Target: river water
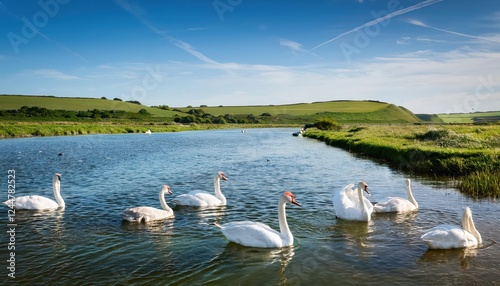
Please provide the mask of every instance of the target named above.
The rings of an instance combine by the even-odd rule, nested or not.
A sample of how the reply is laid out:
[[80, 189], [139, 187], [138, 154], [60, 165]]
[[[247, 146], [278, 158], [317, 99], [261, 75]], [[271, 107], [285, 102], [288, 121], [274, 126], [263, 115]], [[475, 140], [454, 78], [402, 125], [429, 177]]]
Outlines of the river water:
[[[311, 139], [291, 136], [293, 129], [250, 129], [245, 133], [235, 129], [226, 130], [167, 133], [30, 138], [0, 140], [0, 169], [3, 174], [2, 201], [7, 199], [8, 191], [7, 182], [9, 169], [15, 172], [15, 196], [38, 194], [52, 198], [52, 175], [61, 172], [61, 193], [66, 203], [65, 211], [39, 212], [17, 211], [13, 217], [15, 225], [15, 250], [9, 250], [10, 228], [7, 206], [1, 207], [1, 285], [10, 281], [22, 285], [351, 285], [499, 285], [500, 225], [498, 202], [470, 200], [443, 181], [411, 177], [413, 193], [421, 208], [417, 213], [402, 215], [377, 213], [369, 223], [336, 220], [332, 202], [333, 193], [348, 184], [366, 180], [371, 192], [370, 201], [375, 202], [387, 196], [406, 196], [404, 181], [407, 175], [382, 165]], [[268, 224], [278, 230], [277, 207], [279, 195], [286, 190], [293, 192], [302, 206], [287, 205], [288, 222], [296, 241], [293, 246], [281, 249], [265, 249], [247, 248], [228, 242], [214, 224], [242, 220], [254, 220]], [[470, 250], [428, 250], [420, 237], [426, 230], [439, 224], [460, 224], [463, 210], [467, 206], [471, 207], [476, 226], [485, 241], [481, 248]], [[213, 192], [213, 177], [217, 171], [223, 171], [230, 180], [221, 182], [221, 188], [228, 201], [227, 206], [207, 209], [174, 206], [172, 201], [175, 196], [197, 189]], [[121, 212], [129, 207], [145, 205], [160, 208], [158, 193], [164, 184], [170, 185], [174, 195], [166, 195], [167, 204], [174, 208], [175, 218], [151, 224], [131, 224], [121, 220]], [[9, 270], [11, 255], [15, 254], [15, 268]], [[15, 278], [7, 276], [15, 270]]]

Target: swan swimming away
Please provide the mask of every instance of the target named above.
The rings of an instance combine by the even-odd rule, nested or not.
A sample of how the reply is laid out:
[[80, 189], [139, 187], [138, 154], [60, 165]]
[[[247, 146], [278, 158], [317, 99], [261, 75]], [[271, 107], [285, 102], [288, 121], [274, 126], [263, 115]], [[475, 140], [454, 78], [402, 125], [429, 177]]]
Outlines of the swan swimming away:
[[363, 190], [369, 194], [368, 185], [362, 181], [358, 183], [357, 192], [357, 197], [352, 188], [355, 184], [350, 184], [335, 193], [333, 200], [333, 203], [336, 215], [339, 219], [358, 221], [370, 221], [373, 210], [373, 206], [370, 201], [363, 196]]
[[406, 188], [408, 199], [400, 198], [402, 197], [390, 197], [386, 199], [381, 201], [374, 205], [374, 212], [398, 212], [400, 213], [414, 211], [418, 210], [418, 204], [413, 195], [411, 190], [410, 183], [411, 183], [410, 179], [406, 179]]
[[159, 194], [159, 198], [162, 209], [152, 208], [154, 207], [143, 206], [139, 207], [129, 208], [124, 211], [122, 215], [123, 220], [131, 222], [143, 222], [147, 223], [147, 222], [166, 219], [174, 216], [173, 210], [166, 204], [164, 196], [165, 193], [172, 194], [169, 185], [164, 185]]
[[16, 197], [14, 201], [10, 200], [3, 202], [9, 206], [12, 206], [18, 210], [40, 210], [65, 209], [65, 203], [63, 199], [60, 194], [60, 186], [61, 174], [55, 173], [53, 177], [53, 191], [56, 201], [45, 197], [36, 195]]
[[231, 222], [223, 225], [217, 225], [228, 240], [235, 243], [250, 247], [267, 248], [278, 248], [292, 245], [294, 241], [293, 236], [288, 226], [286, 218], [285, 208], [287, 203], [295, 204], [295, 205], [300, 206], [295, 197], [292, 193], [287, 191], [280, 196], [278, 207], [278, 212], [280, 232], [272, 229], [267, 225], [262, 223], [250, 221]]
[[183, 194], [176, 197], [173, 201], [178, 205], [185, 206], [206, 207], [219, 206], [226, 205], [226, 198], [222, 193], [220, 189], [220, 179], [227, 181], [228, 179], [223, 172], [219, 171], [214, 178], [214, 182], [215, 196], [206, 192], [202, 191], [192, 191], [187, 194]]
[[463, 248], [476, 247], [483, 242], [480, 234], [475, 227], [472, 217], [472, 213], [469, 207], [466, 207], [462, 219], [462, 227], [453, 225], [440, 225], [433, 228], [420, 237], [427, 244], [430, 249], [442, 249]]

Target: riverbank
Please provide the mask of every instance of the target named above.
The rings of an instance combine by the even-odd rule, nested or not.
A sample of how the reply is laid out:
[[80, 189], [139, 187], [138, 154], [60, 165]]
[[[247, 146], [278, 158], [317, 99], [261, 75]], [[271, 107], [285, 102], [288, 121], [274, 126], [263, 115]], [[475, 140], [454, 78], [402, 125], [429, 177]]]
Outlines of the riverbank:
[[226, 129], [235, 128], [247, 129], [251, 128], [296, 127], [301, 127], [296, 125], [244, 124], [181, 124], [173, 123], [141, 122], [139, 123], [130, 121], [126, 122], [33, 122], [4, 121], [0, 123], [0, 138], [17, 138], [39, 136], [59, 136], [76, 135], [99, 134], [145, 133], [148, 129], [152, 132], [174, 132], [194, 130]]
[[338, 147], [353, 153], [383, 161], [392, 167], [407, 173], [438, 177], [447, 176], [459, 180], [458, 189], [474, 198], [500, 198], [500, 139], [500, 125], [477, 126], [473, 125], [440, 125], [436, 126], [418, 125], [358, 125], [356, 126], [344, 126], [341, 131], [323, 131], [315, 129], [308, 129], [304, 136], [322, 141], [331, 146]]

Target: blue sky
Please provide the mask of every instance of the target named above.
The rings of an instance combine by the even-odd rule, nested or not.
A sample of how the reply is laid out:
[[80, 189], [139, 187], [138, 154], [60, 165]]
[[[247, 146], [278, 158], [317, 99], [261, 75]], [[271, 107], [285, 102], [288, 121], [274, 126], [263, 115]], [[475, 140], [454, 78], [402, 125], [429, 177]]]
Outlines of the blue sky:
[[129, 0], [102, 1], [52, 0], [26, 1], [0, 0], [0, 94], [25, 94], [99, 98], [137, 100], [146, 105], [167, 105], [174, 107], [209, 105], [264, 105], [349, 99], [356, 100], [379, 100], [403, 106], [417, 113], [438, 113], [500, 110], [500, 3], [496, 0], [469, 1], [461, 0], [329, 0], [298, 1], [216, 0], [205, 1], [177, 0], [173, 1]]

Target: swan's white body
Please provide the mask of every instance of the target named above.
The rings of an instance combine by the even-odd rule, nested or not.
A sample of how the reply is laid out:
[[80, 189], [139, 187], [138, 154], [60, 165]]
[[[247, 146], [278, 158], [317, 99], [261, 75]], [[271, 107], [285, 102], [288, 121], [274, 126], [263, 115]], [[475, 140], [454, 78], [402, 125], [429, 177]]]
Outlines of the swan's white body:
[[[370, 221], [373, 210], [373, 206], [369, 200], [364, 197], [362, 192], [365, 191], [368, 193], [368, 187], [365, 182], [359, 182], [358, 187], [356, 193], [352, 190], [353, 184], [348, 184], [345, 188], [340, 190], [336, 192], [333, 199], [333, 203], [335, 210], [336, 216], [341, 219], [347, 220], [362, 221]], [[355, 194], [357, 193], [357, 197]]]
[[152, 131], [151, 133], [151, 130], [147, 130], [145, 133], [145, 134], [150, 135], [151, 135]]
[[476, 247], [483, 242], [480, 234], [475, 227], [472, 218], [472, 213], [469, 207], [466, 207], [462, 219], [462, 227], [451, 225], [440, 225], [433, 228], [420, 237], [431, 249], [442, 249], [463, 248]]
[[122, 215], [123, 220], [131, 222], [146, 222], [161, 220], [169, 218], [174, 217], [174, 213], [172, 209], [167, 205], [165, 201], [164, 194], [167, 193], [172, 194], [169, 185], [164, 185], [159, 194], [159, 198], [162, 209], [152, 208], [154, 207], [143, 206], [139, 207], [129, 208], [124, 211]]
[[222, 193], [220, 189], [220, 180], [228, 180], [223, 172], [218, 172], [214, 178], [214, 182], [215, 196], [206, 192], [202, 191], [192, 191], [187, 194], [183, 194], [176, 197], [174, 201], [177, 205], [186, 206], [204, 207], [208, 207], [226, 205], [226, 198]]
[[300, 206], [300, 204], [295, 200], [295, 196], [290, 192], [286, 192], [279, 198], [278, 212], [280, 232], [276, 231], [265, 224], [257, 222], [249, 221], [232, 222], [219, 226], [222, 232], [229, 241], [249, 247], [268, 248], [278, 248], [292, 245], [294, 241], [293, 236], [288, 226], [285, 211], [286, 203], [291, 203]]
[[60, 184], [61, 176], [59, 173], [55, 173], [53, 177], [53, 190], [56, 201], [42, 196], [35, 195], [29, 196], [25, 196], [17, 197], [14, 201], [10, 200], [3, 202], [9, 206], [14, 206], [15, 209], [22, 210], [41, 210], [64, 209], [66, 204], [60, 194]]
[[398, 212], [400, 213], [414, 211], [418, 210], [418, 204], [413, 195], [411, 190], [410, 183], [411, 183], [410, 179], [406, 179], [406, 188], [408, 199], [406, 199], [399, 197], [389, 197], [381, 201], [374, 205], [374, 212]]

